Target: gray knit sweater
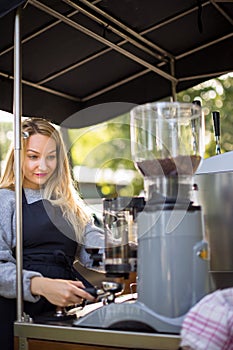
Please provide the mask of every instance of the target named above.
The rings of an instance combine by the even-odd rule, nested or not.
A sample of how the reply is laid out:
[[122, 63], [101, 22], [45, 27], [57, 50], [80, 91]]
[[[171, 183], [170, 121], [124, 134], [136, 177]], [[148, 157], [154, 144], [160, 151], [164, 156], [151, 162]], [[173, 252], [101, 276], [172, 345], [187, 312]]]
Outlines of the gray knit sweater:
[[[7, 298], [16, 298], [16, 261], [12, 254], [12, 250], [15, 248], [16, 244], [15, 212], [15, 192], [7, 189], [0, 189], [0, 295]], [[84, 234], [84, 242], [86, 246], [104, 248], [104, 236], [101, 230], [90, 223], [86, 226]], [[32, 295], [30, 289], [30, 279], [35, 276], [41, 276], [41, 274], [33, 271], [23, 270], [23, 294], [24, 300], [32, 302], [36, 302], [39, 297]], [[28, 204], [35, 202], [42, 199], [40, 190], [25, 189], [25, 194]], [[85, 264], [90, 258], [84, 249], [80, 249], [78, 258]]]

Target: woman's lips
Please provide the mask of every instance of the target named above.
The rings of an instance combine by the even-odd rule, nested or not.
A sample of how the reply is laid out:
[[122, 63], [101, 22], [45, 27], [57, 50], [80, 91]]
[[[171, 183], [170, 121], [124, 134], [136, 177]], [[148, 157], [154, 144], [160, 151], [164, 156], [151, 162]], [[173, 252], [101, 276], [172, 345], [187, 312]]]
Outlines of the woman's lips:
[[47, 176], [47, 173], [36, 173], [34, 174], [38, 177], [43, 177]]

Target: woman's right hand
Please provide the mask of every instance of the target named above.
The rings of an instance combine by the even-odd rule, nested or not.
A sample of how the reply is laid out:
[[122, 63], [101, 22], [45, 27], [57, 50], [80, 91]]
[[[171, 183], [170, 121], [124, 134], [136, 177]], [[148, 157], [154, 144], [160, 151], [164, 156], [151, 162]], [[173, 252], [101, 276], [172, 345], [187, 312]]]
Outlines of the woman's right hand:
[[69, 306], [82, 303], [83, 299], [91, 301], [95, 301], [95, 298], [84, 290], [85, 287], [81, 281], [66, 280], [60, 279], [54, 279], [43, 277], [33, 277], [31, 280], [31, 293], [34, 295], [38, 295], [43, 296], [51, 303], [58, 306], [63, 307]]

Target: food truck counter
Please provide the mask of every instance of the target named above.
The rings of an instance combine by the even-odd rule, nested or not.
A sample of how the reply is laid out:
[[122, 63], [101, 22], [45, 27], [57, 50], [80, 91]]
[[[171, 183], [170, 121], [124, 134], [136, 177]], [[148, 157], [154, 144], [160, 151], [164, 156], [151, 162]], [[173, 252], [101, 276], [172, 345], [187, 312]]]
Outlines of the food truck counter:
[[179, 349], [180, 337], [177, 335], [173, 335], [153, 333], [147, 333], [98, 329], [82, 328], [78, 328], [70, 326], [58, 325], [49, 325], [29, 323], [19, 322], [15, 322], [14, 328], [15, 340], [15, 350], [41, 350], [42, 348], [48, 350], [102, 350], [106, 349], [110, 350], [143, 349], [171, 350], [175, 350]]

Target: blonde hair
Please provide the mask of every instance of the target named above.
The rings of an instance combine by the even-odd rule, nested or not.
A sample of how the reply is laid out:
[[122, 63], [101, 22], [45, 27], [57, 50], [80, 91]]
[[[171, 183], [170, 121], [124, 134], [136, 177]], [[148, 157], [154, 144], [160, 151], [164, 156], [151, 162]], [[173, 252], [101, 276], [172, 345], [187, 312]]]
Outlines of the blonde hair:
[[[50, 123], [46, 120], [41, 118], [28, 118], [22, 122], [22, 165], [24, 160], [28, 139], [31, 135], [40, 134], [47, 136], [53, 139], [56, 144], [57, 166], [53, 174], [46, 183], [43, 188], [43, 198], [49, 200], [54, 205], [61, 207], [64, 216], [71, 224], [74, 229], [76, 235], [76, 239], [81, 243], [83, 240], [83, 233], [85, 225], [90, 221], [90, 217], [85, 209], [84, 203], [82, 201], [75, 188], [71, 175], [68, 158], [66, 151], [65, 146], [59, 131]], [[0, 188], [6, 188], [14, 190], [15, 186], [14, 157], [14, 151], [13, 146], [9, 151], [4, 172], [0, 181]], [[23, 171], [22, 173], [22, 179], [23, 177]]]

